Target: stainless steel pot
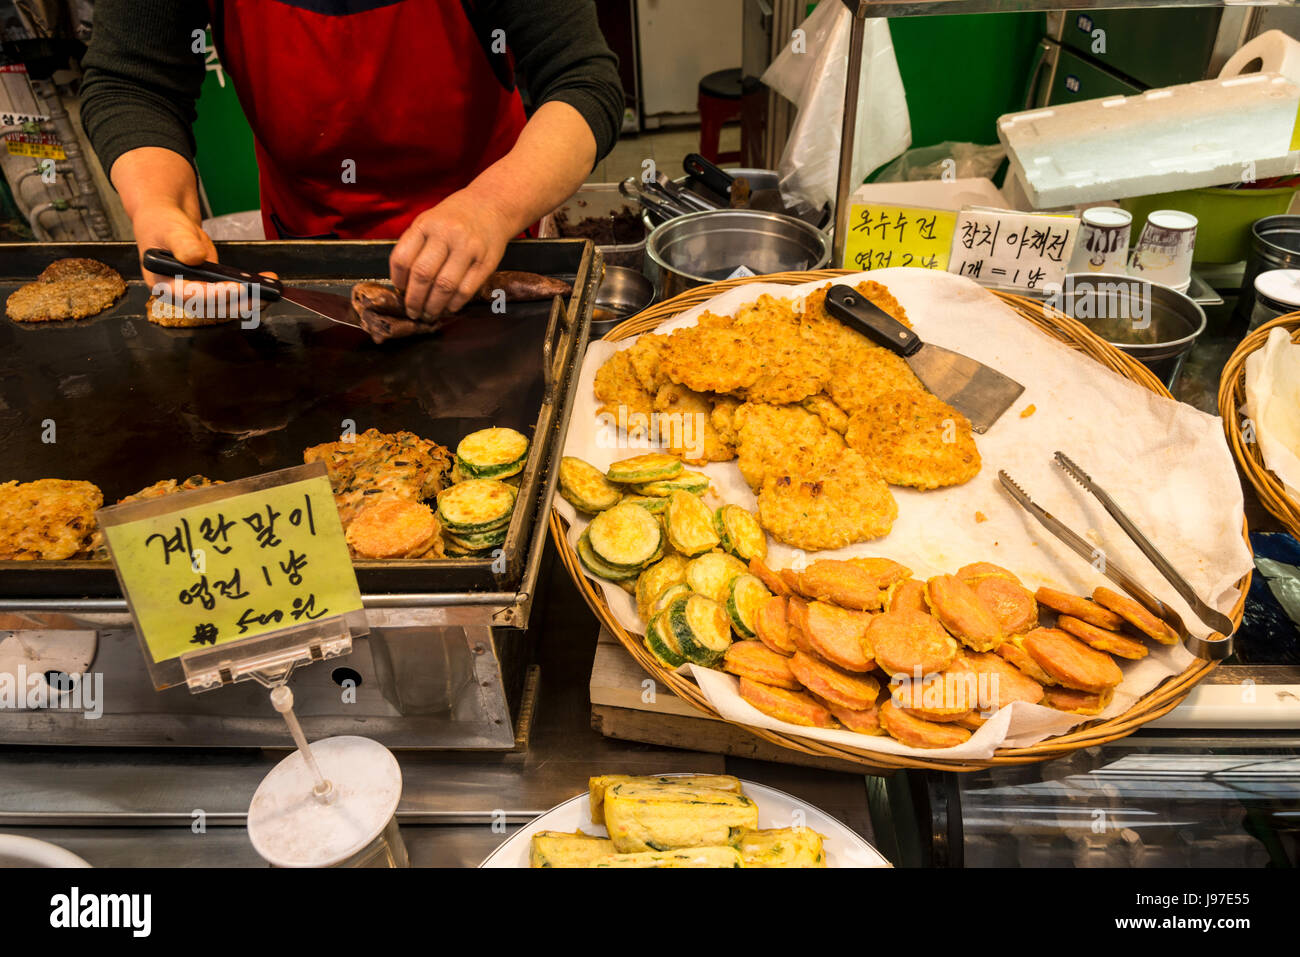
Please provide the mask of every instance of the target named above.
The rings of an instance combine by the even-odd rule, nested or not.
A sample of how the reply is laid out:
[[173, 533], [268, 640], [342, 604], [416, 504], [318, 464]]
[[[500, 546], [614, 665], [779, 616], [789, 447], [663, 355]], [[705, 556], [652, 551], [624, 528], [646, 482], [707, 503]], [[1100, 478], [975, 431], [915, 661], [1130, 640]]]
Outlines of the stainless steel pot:
[[1048, 301], [1122, 351], [1137, 359], [1172, 389], [1186, 359], [1206, 325], [1206, 316], [1200, 305], [1186, 295], [1164, 285], [1126, 275], [1094, 273], [1078, 273], [1065, 276], [1059, 302]]
[[659, 298], [667, 298], [692, 287], [728, 278], [742, 266], [754, 274], [810, 270], [824, 267], [831, 257], [830, 240], [824, 232], [796, 218], [768, 212], [749, 210], [719, 210], [694, 213], [676, 218], [657, 227], [647, 240], [647, 273]]
[[654, 289], [650, 280], [637, 270], [625, 267], [607, 265], [596, 294], [589, 340], [594, 341], [624, 320], [647, 308], [654, 301]]

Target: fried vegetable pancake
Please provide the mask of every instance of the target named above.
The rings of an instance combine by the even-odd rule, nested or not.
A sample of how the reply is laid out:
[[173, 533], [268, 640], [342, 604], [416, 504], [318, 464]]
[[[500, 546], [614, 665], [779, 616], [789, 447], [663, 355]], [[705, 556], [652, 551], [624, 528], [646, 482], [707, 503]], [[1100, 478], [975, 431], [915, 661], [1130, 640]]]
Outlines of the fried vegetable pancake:
[[[645, 389], [638, 377], [628, 350], [620, 350], [609, 357], [596, 372], [594, 383], [595, 396], [602, 402], [597, 413], [609, 415], [619, 422], [626, 421], [629, 436], [636, 436], [647, 433], [652, 412], [655, 394]], [[634, 420], [633, 415], [642, 417], [640, 421]]]
[[908, 677], [918, 674], [923, 675], [941, 671], [949, 666], [958, 656], [958, 644], [932, 615], [912, 611], [901, 610], [885, 612], [873, 618], [864, 636], [877, 664], [888, 674]]
[[818, 698], [845, 708], [859, 710], [867, 708], [874, 704], [880, 692], [879, 683], [869, 675], [851, 673], [801, 652], [796, 652], [788, 661], [788, 668], [801, 685]]
[[626, 350], [634, 374], [644, 391], [652, 396], [671, 381], [660, 371], [660, 361], [668, 336], [654, 333], [647, 333], [638, 337], [631, 347]]
[[45, 283], [68, 280], [109, 279], [121, 280], [120, 274], [111, 267], [99, 261], [87, 258], [74, 257], [59, 259], [52, 262], [38, 275], [37, 281]]
[[688, 464], [699, 465], [717, 461], [727, 461], [735, 457], [735, 450], [723, 440], [712, 421], [713, 404], [707, 397], [680, 385], [670, 383], [662, 386], [655, 397], [653, 405], [655, 411], [661, 413], [657, 421], [660, 439], [671, 453], [679, 457]]
[[939, 723], [925, 720], [908, 713], [894, 704], [891, 699], [880, 707], [879, 718], [882, 727], [893, 737], [908, 746], [922, 748], [943, 748], [957, 746], [969, 740], [971, 732], [952, 723]]
[[1122, 671], [1109, 655], [1091, 648], [1071, 635], [1058, 629], [1038, 628], [1024, 636], [1021, 646], [1045, 672], [1052, 677], [1054, 683], [1090, 693], [1099, 693], [1120, 683], [1123, 677]]
[[977, 652], [992, 651], [1004, 641], [1004, 634], [992, 610], [969, 585], [952, 575], [940, 575], [927, 580], [926, 599], [933, 613], [951, 634], [969, 648]]
[[397, 499], [414, 502], [432, 498], [447, 486], [452, 459], [447, 450], [433, 441], [421, 438], [412, 432], [382, 433], [373, 428], [349, 441], [342, 440], [310, 447], [303, 454], [305, 464], [320, 461], [326, 466], [342, 524], [346, 528], [369, 498]]
[[926, 490], [961, 484], [973, 478], [980, 471], [981, 461], [967, 418], [928, 392], [921, 390], [901, 390], [889, 392], [875, 398], [869, 407], [856, 412], [850, 417], [845, 436], [846, 443], [874, 462], [888, 483]]
[[[219, 480], [211, 480], [201, 475], [193, 475], [179, 482], [173, 479], [160, 480], [133, 494], [124, 497], [115, 504], [122, 504], [162, 497], [207, 486], [224, 484]], [[91, 541], [92, 556], [97, 559], [105, 559], [109, 558], [102, 530], [97, 527]]]
[[1122, 626], [1124, 620], [1118, 615], [1093, 601], [1068, 593], [1040, 586], [1034, 595], [1039, 604], [1059, 613], [1072, 616], [1104, 629], [1117, 630]]
[[698, 392], [738, 393], [749, 388], [759, 377], [763, 370], [760, 359], [749, 345], [749, 335], [735, 328], [698, 325], [672, 331], [663, 349], [660, 361], [660, 370], [670, 381], [685, 385]]
[[802, 685], [792, 671], [789, 659], [767, 647], [761, 641], [748, 640], [733, 642], [724, 654], [723, 670], [771, 686], [799, 691]]
[[1056, 627], [1078, 638], [1091, 648], [1127, 659], [1134, 660], [1145, 657], [1149, 652], [1148, 647], [1140, 642], [1122, 634], [1098, 628], [1086, 622], [1068, 615], [1059, 615]]
[[761, 712], [777, 719], [801, 726], [833, 728], [838, 724], [827, 709], [808, 694], [770, 686], [742, 677], [739, 681], [739, 695], [748, 703]]
[[898, 507], [888, 487], [871, 464], [852, 450], [846, 449], [834, 456], [796, 455], [781, 474], [767, 476], [757, 497], [761, 524], [779, 542], [809, 551], [837, 549], [855, 543], [882, 537], [888, 534], [898, 513]]
[[809, 450], [816, 458], [829, 457], [845, 447], [839, 435], [828, 430], [818, 417], [798, 406], [746, 403], [736, 409], [731, 419], [738, 436], [738, 465], [742, 475], [752, 489], [759, 489], [768, 475], [779, 474], [789, 467], [791, 456], [802, 449]]
[[714, 395], [710, 400], [712, 405], [711, 422], [719, 437], [722, 442], [734, 449], [739, 446], [740, 439], [734, 417], [737, 409], [743, 404], [741, 400], [731, 396]]
[[1007, 635], [1025, 633], [1038, 625], [1038, 608], [1032, 593], [1017, 582], [1000, 576], [991, 575], [973, 580], [968, 580], [976, 595], [993, 613], [1003, 633]]
[[0, 484], [0, 560], [61, 560], [88, 555], [96, 526], [94, 513], [103, 503], [103, 495], [99, 488], [89, 482], [57, 479], [42, 479], [25, 483], [14, 481]]
[[818, 416], [827, 429], [842, 434], [846, 431], [849, 419], [847, 414], [841, 409], [824, 392], [804, 398], [800, 403], [804, 409]]
[[1139, 632], [1163, 644], [1170, 645], [1177, 643], [1178, 635], [1168, 624], [1154, 615], [1135, 600], [1105, 587], [1097, 587], [1093, 593], [1093, 600], [1121, 617]]
[[433, 510], [429, 506], [403, 499], [384, 499], [363, 505], [348, 525], [345, 538], [355, 557], [371, 559], [408, 559], [424, 556], [432, 550], [439, 558], [442, 554], [441, 526]]
[[77, 319], [95, 315], [112, 306], [125, 293], [125, 284], [121, 278], [64, 279], [26, 284], [14, 291], [6, 300], [6, 314], [15, 322], [41, 322]]

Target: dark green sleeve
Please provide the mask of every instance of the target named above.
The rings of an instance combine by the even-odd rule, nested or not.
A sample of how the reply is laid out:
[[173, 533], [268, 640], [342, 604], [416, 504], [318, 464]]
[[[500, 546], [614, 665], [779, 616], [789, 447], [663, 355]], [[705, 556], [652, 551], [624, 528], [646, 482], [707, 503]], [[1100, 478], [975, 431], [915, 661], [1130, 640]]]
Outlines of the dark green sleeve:
[[597, 162], [610, 152], [617, 140], [622, 123], [624, 99], [617, 58], [601, 34], [593, 0], [495, 0], [477, 5], [485, 27], [498, 26], [505, 31], [505, 40], [516, 59], [517, 66], [535, 107], [554, 99], [572, 105], [585, 119], [597, 143]]
[[196, 114], [195, 104], [205, 77], [205, 55], [194, 51], [194, 30], [203, 31], [210, 17], [204, 0], [96, 0], [91, 40], [82, 62], [84, 74], [81, 90], [81, 122], [106, 172], [119, 156], [132, 149], [149, 146], [168, 148], [193, 161], [195, 149], [192, 127]]

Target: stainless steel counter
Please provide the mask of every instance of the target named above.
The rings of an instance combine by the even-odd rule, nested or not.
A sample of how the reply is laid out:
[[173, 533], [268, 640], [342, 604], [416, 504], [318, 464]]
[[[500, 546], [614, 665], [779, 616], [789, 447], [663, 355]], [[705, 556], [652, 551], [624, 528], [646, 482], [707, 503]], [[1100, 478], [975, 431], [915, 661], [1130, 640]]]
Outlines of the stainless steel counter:
[[[397, 751], [405, 783], [398, 815], [413, 866], [475, 866], [518, 826], [583, 790], [590, 774], [610, 772], [653, 773], [668, 771], [726, 772], [776, 787], [824, 809], [871, 840], [864, 777], [612, 740], [591, 729], [587, 688], [597, 633], [596, 622], [558, 563], [549, 563], [549, 600], [539, 603], [530, 633], [541, 678], [529, 749], [522, 753]], [[0, 748], [0, 831], [21, 833], [60, 844], [97, 866], [262, 866], [244, 831], [244, 815], [256, 785], [285, 752], [250, 749], [215, 750], [10, 747]]]

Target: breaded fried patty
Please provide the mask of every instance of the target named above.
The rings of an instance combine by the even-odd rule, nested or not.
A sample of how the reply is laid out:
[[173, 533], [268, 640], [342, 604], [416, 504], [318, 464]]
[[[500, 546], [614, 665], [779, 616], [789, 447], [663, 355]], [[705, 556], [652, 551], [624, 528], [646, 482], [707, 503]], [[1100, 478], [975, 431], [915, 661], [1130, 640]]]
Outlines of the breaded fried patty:
[[108, 279], [121, 281], [121, 276], [114, 269], [99, 261], [87, 258], [74, 257], [52, 261], [38, 276], [36, 281], [46, 283], [65, 280]]
[[151, 296], [146, 303], [145, 316], [151, 322], [161, 326], [175, 328], [187, 328], [208, 326], [228, 322], [237, 317], [233, 312], [229, 316], [213, 318], [209, 318], [198, 314], [190, 315], [182, 305], [166, 302], [156, 296]]
[[446, 449], [434, 442], [405, 431], [389, 434], [371, 429], [348, 442], [342, 440], [308, 448], [304, 452], [304, 463], [323, 462], [326, 466], [342, 524], [346, 529], [369, 497], [378, 495], [386, 499], [399, 499], [413, 502], [432, 498], [446, 486], [452, 459]]
[[[594, 380], [594, 391], [601, 404], [597, 411], [612, 417], [617, 421], [627, 420], [629, 434], [634, 436], [646, 433], [653, 410], [654, 394], [646, 390], [638, 376], [629, 350], [621, 350], [610, 356], [597, 371]], [[631, 418], [635, 414], [645, 418], [639, 423], [633, 422]]]
[[346, 540], [356, 557], [374, 559], [405, 559], [421, 557], [432, 549], [441, 556], [441, 526], [433, 510], [429, 506], [403, 499], [384, 499], [363, 505], [347, 527]]
[[887, 535], [897, 517], [898, 507], [887, 485], [872, 465], [850, 448], [833, 455], [797, 455], [781, 473], [767, 475], [757, 498], [761, 524], [778, 542], [811, 551], [835, 549]]
[[868, 408], [855, 412], [850, 418], [844, 438], [849, 445], [873, 461], [889, 484], [914, 487], [922, 490], [962, 484], [979, 473], [981, 462], [967, 418], [928, 392], [916, 390], [890, 392], [876, 398]]
[[[84, 318], [97, 314], [111, 306], [124, 294], [126, 286], [120, 275], [103, 264], [88, 260], [71, 259], [56, 261], [43, 273], [61, 278], [43, 279], [22, 286], [9, 296], [6, 303], [6, 312], [9, 318], [18, 322], [42, 322]], [[94, 268], [83, 269], [73, 264], [88, 263]]]
[[749, 344], [749, 334], [733, 327], [697, 326], [676, 330], [670, 335], [661, 355], [661, 371], [672, 381], [685, 385], [698, 392], [736, 393], [748, 389], [758, 378], [763, 371], [760, 360]]
[[760, 489], [769, 475], [785, 474], [790, 467], [792, 455], [799, 450], [807, 450], [816, 459], [833, 458], [845, 445], [838, 434], [829, 430], [816, 415], [796, 405], [773, 405], [758, 403], [746, 403], [735, 410], [731, 420], [738, 435], [738, 465], [743, 478], [755, 490]]
[[89, 482], [54, 479], [42, 479], [26, 483], [11, 481], [0, 485], [0, 560], [60, 560], [87, 555], [96, 525], [93, 513], [103, 504], [103, 496], [98, 487]]
[[713, 404], [706, 396], [680, 385], [669, 383], [660, 388], [654, 400], [654, 410], [660, 414], [657, 420], [659, 439], [671, 453], [683, 459], [687, 464], [701, 465], [714, 461], [727, 461], [735, 457], [735, 450], [721, 436], [712, 421]]

